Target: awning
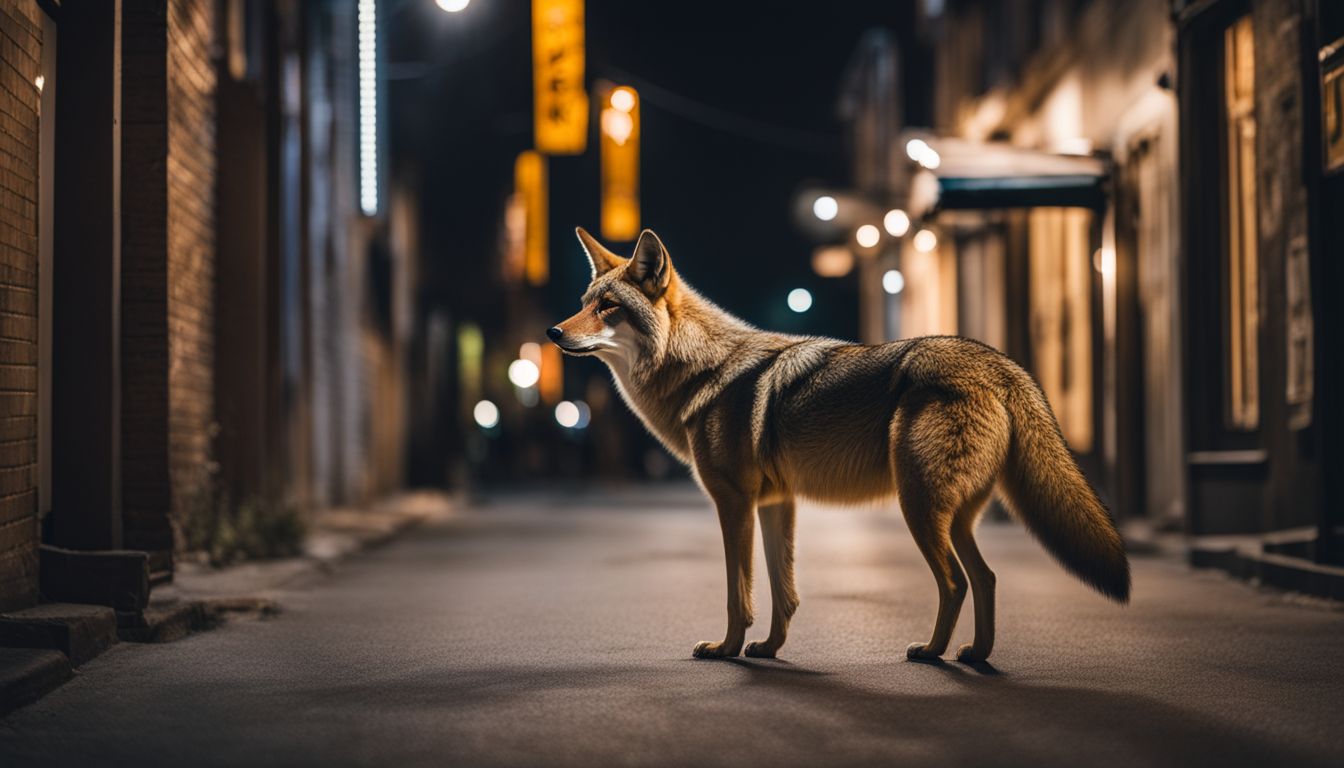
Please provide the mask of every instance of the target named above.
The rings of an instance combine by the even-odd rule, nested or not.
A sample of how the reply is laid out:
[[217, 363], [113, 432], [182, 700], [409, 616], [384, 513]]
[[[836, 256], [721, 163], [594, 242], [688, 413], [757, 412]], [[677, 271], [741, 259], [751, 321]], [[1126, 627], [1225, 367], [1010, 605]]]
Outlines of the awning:
[[1057, 154], [1020, 148], [1001, 143], [976, 143], [963, 140], [912, 134], [903, 137], [903, 144], [918, 139], [933, 151], [912, 181], [909, 205], [912, 211], [931, 212], [938, 210], [975, 210], [1048, 206], [1099, 208], [1106, 203], [1107, 162], [1091, 156]]

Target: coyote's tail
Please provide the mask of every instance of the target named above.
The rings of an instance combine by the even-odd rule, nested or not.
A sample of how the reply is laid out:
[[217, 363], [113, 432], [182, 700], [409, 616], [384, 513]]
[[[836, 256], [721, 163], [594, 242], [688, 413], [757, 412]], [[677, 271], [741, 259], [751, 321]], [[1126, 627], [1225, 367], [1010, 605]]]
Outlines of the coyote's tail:
[[1064, 567], [1093, 588], [1120, 603], [1129, 602], [1130, 574], [1123, 542], [1106, 509], [1070, 454], [1054, 416], [1040, 389], [1025, 371], [1016, 369], [1003, 401], [1010, 418], [1012, 439], [1005, 468], [999, 482], [1012, 508], [1030, 531]]

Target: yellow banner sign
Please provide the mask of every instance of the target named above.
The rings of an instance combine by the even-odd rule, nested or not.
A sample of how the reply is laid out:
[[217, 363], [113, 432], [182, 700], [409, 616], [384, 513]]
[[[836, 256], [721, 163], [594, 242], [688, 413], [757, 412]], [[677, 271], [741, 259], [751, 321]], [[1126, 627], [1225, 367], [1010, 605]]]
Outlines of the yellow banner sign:
[[609, 89], [602, 97], [601, 126], [601, 232], [606, 239], [622, 241], [635, 239], [640, 230], [639, 175], [640, 106], [639, 97], [635, 90], [626, 85]]
[[535, 111], [534, 138], [536, 149], [547, 154], [578, 154], [586, 150], [588, 99], [584, 84], [585, 57], [584, 0], [533, 0], [533, 36]]
[[548, 192], [546, 158], [535, 151], [527, 150], [518, 155], [515, 166], [515, 198], [520, 200], [523, 208], [522, 265], [527, 282], [532, 285], [542, 285], [547, 282], [549, 269], [548, 248]]

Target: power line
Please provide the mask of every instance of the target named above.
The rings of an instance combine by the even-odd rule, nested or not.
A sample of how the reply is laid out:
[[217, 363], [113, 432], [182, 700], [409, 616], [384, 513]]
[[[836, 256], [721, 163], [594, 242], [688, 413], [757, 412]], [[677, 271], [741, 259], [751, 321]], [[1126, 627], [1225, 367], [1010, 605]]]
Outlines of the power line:
[[608, 68], [615, 79], [635, 87], [643, 101], [690, 121], [712, 129], [798, 151], [828, 155], [836, 154], [838, 137], [768, 123], [692, 99], [617, 68]]

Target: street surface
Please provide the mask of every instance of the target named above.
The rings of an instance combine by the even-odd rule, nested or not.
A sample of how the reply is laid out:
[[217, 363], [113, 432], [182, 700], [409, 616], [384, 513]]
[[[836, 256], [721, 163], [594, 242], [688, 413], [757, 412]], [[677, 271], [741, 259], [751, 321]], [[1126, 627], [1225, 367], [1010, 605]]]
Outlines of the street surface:
[[[428, 765], [1084, 765], [1344, 765], [1344, 610], [1259, 589], [1168, 560], [1134, 557], [1134, 604], [1116, 607], [1067, 576], [1014, 522], [981, 525], [982, 550], [999, 577], [999, 632], [991, 669], [906, 662], [906, 644], [927, 639], [937, 602], [932, 578], [894, 509], [800, 509], [798, 581], [803, 602], [780, 660], [697, 661], [689, 655], [695, 642], [723, 636], [725, 588], [718, 525], [707, 503], [680, 487], [580, 495], [562, 491], [504, 495], [361, 556], [280, 596], [284, 612], [272, 620], [240, 621], [160, 647], [122, 644], [82, 668], [74, 681], [0, 721], [0, 765]], [[768, 586], [758, 554], [756, 640], [769, 629]], [[972, 638], [969, 598], [951, 648]]]

